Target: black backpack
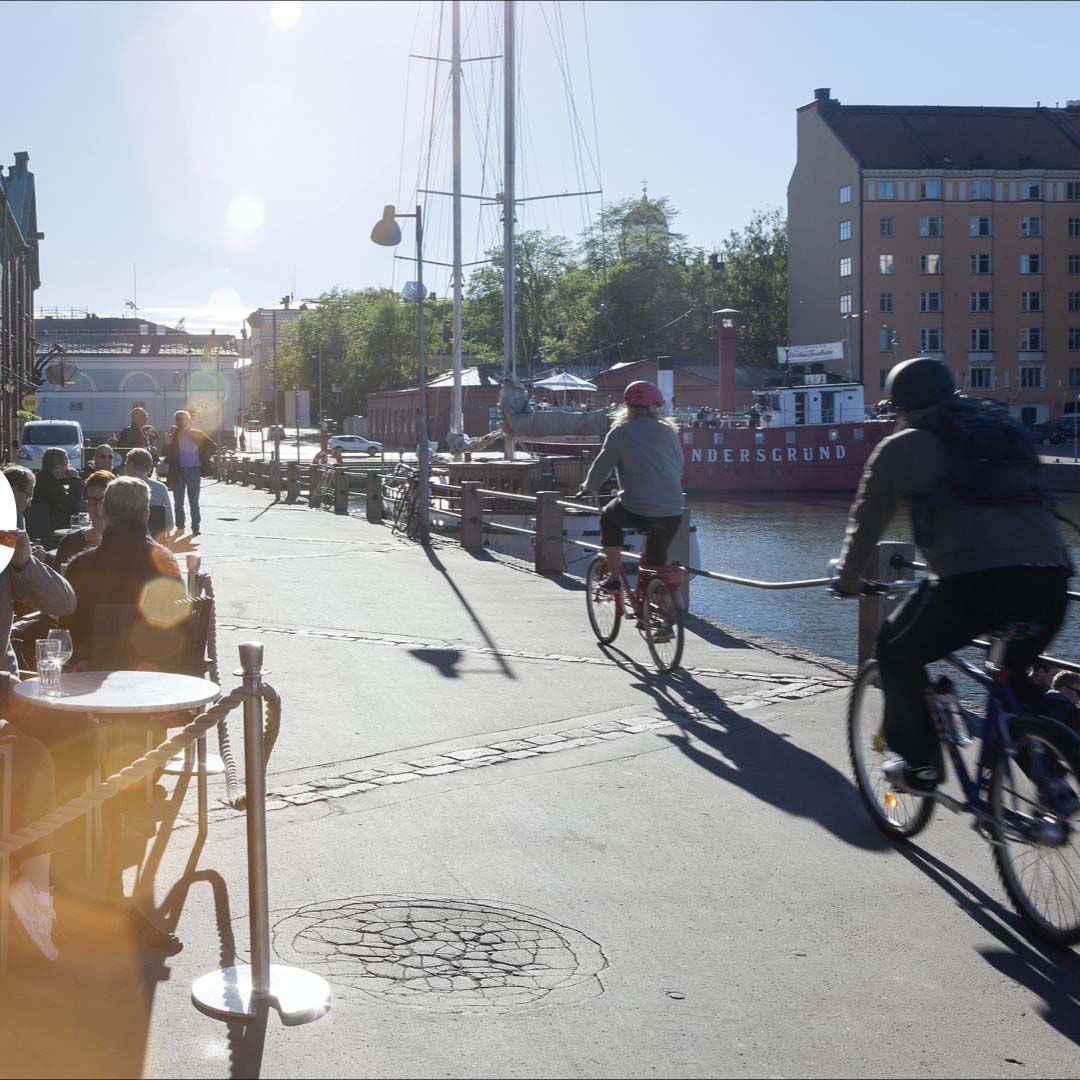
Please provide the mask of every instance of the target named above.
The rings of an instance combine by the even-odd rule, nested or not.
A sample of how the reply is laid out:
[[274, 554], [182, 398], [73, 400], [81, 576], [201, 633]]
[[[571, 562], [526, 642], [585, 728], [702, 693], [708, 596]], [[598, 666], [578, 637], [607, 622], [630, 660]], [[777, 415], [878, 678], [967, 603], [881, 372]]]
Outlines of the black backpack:
[[946, 444], [948, 470], [929, 493], [919, 501], [923, 510], [969, 506], [1010, 505], [1042, 505], [1052, 509], [1056, 502], [1040, 486], [1040, 461], [1036, 447], [1028, 431], [1000, 403], [978, 399], [956, 397], [948, 400], [919, 421], [917, 426], [933, 432]]

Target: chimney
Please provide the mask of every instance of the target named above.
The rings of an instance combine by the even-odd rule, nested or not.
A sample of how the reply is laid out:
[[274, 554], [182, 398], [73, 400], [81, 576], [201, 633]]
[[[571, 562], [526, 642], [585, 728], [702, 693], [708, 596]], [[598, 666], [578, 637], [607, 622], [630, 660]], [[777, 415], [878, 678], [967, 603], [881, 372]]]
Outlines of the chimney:
[[719, 381], [719, 410], [722, 415], [734, 413], [736, 408], [735, 395], [737, 327], [736, 322], [737, 310], [728, 308], [713, 312], [718, 346]]
[[674, 374], [672, 358], [668, 356], [657, 356], [657, 386], [664, 398], [663, 410], [665, 415], [671, 416], [672, 412], [672, 404], [674, 396]]
[[14, 168], [20, 169], [24, 169], [28, 166], [29, 158], [29, 152], [24, 151], [14, 153], [15, 163]]

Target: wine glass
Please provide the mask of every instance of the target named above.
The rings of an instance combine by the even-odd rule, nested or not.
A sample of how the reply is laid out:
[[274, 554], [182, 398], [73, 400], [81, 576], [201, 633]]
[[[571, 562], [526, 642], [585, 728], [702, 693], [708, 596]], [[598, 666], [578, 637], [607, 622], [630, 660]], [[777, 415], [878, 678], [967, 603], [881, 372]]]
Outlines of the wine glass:
[[73, 644], [70, 632], [65, 629], [51, 629], [48, 634], [48, 640], [58, 642], [59, 646], [58, 658], [62, 666], [67, 664], [70, 661], [73, 654]]

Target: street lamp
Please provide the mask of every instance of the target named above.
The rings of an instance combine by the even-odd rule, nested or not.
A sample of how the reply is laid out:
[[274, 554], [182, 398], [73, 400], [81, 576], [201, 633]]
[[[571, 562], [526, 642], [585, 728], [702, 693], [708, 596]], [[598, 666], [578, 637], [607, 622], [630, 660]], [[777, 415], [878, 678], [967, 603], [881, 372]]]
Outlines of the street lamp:
[[293, 389], [294, 395], [294, 417], [296, 428], [296, 447], [297, 461], [299, 464], [300, 458], [300, 434], [299, 411], [299, 387], [294, 385]]
[[419, 418], [420, 436], [418, 450], [418, 463], [419, 479], [418, 490], [420, 542], [424, 544], [430, 543], [430, 514], [429, 495], [430, 468], [428, 435], [427, 369], [425, 351], [424, 328], [423, 241], [422, 209], [420, 205], [416, 206], [415, 214], [398, 214], [394, 205], [386, 205], [381, 218], [374, 226], [371, 232], [371, 240], [379, 246], [394, 247], [401, 242], [402, 234], [396, 218], [416, 218], [416, 250], [417, 280], [416, 297], [418, 312], [419, 376]]
[[849, 313], [841, 316], [846, 324], [847, 352], [848, 376], [848, 381], [851, 382], [853, 373], [852, 360], [852, 320], [860, 318], [860, 314]]

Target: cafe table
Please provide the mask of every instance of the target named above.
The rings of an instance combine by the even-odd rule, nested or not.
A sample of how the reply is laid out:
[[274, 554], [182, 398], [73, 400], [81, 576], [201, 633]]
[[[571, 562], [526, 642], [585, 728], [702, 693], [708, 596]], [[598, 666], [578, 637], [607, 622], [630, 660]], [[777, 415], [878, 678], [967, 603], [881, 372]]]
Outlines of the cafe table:
[[[44, 710], [58, 712], [79, 712], [94, 720], [123, 715], [162, 716], [197, 709], [220, 697], [220, 686], [205, 679], [181, 674], [143, 671], [116, 671], [112, 672], [78, 672], [61, 674], [60, 695], [54, 696], [43, 693], [36, 677], [13, 684], [14, 693], [26, 704]], [[87, 870], [91, 869], [94, 845], [102, 840], [102, 821], [100, 806], [87, 815]], [[200, 823], [205, 815], [206, 788], [205, 770], [201, 768], [199, 776]], [[100, 780], [100, 769], [87, 783], [88, 789]], [[200, 767], [205, 761], [204, 740], [200, 740]], [[152, 789], [152, 777], [147, 780], [148, 794]]]

